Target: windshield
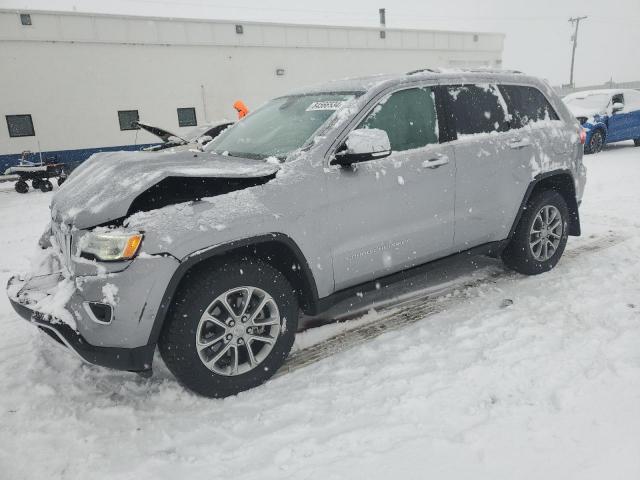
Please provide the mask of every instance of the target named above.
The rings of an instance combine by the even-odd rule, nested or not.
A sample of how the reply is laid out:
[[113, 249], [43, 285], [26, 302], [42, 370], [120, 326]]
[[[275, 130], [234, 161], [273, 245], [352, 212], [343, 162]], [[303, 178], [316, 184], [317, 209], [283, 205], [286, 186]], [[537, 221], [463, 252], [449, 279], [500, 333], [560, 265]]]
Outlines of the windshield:
[[565, 100], [566, 103], [571, 106], [577, 106], [588, 109], [597, 109], [601, 110], [605, 109], [608, 105], [610, 97], [608, 94], [591, 94], [591, 95], [572, 97]]
[[354, 98], [359, 94], [352, 92], [341, 92], [337, 93], [319, 93], [282, 97], [274, 99], [213, 140], [205, 150], [215, 153], [247, 158], [264, 159], [270, 157], [284, 158], [289, 153], [303, 146], [337, 109], [349, 100]]

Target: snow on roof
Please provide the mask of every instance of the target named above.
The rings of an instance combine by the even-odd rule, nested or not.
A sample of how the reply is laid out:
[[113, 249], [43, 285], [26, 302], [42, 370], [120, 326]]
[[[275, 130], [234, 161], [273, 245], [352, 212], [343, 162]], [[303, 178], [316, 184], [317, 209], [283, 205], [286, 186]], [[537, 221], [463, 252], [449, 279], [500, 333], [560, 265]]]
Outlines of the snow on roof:
[[582, 97], [599, 94], [606, 94], [610, 95], [622, 93], [630, 89], [594, 89], [592, 90], [587, 90], [575, 92], [568, 95], [564, 98], [571, 98]]
[[526, 84], [537, 84], [541, 81], [536, 78], [511, 70], [469, 69], [448, 69], [426, 68], [401, 74], [381, 74], [359, 77], [347, 78], [310, 86], [296, 90], [292, 94], [301, 94], [321, 92], [336, 92], [359, 91], [364, 92], [386, 83], [407, 82], [417, 79], [423, 80], [440, 79], [445, 78], [460, 82], [494, 81], [501, 82], [516, 82]]

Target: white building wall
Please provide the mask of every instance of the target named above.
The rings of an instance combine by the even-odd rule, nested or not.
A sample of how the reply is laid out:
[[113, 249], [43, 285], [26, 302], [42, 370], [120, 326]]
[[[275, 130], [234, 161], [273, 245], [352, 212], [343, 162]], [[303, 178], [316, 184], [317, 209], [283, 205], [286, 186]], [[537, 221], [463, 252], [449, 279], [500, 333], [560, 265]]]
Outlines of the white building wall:
[[[152, 143], [157, 139], [146, 132], [119, 130], [117, 110], [138, 110], [141, 120], [166, 128], [179, 134], [191, 127], [179, 129], [176, 108], [195, 107], [198, 123], [235, 117], [232, 102], [241, 98], [252, 110], [270, 98], [301, 86], [349, 76], [406, 71], [427, 66], [501, 66], [503, 36], [498, 34], [398, 30], [387, 30], [385, 39], [380, 39], [379, 29], [243, 23], [243, 35], [236, 34], [235, 23], [227, 22], [31, 12], [32, 26], [21, 26], [19, 12], [0, 10], [0, 89], [3, 99], [0, 105], [0, 115], [32, 114], [36, 137], [9, 138], [7, 127], [0, 128], [0, 155], [15, 154], [23, 150], [48, 151]], [[276, 76], [276, 69], [284, 69], [284, 76]]]

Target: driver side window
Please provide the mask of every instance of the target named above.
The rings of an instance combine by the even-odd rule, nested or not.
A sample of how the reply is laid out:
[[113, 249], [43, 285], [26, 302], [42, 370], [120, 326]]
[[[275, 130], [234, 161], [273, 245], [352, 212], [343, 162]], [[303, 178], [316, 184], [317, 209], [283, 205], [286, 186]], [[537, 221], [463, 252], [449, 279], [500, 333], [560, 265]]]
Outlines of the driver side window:
[[613, 95], [611, 103], [611, 105], [614, 105], [616, 103], [620, 103], [624, 105], [624, 98], [623, 94], [615, 94], [617, 95]]
[[403, 151], [423, 147], [429, 144], [438, 143], [438, 126], [434, 92], [429, 88], [412, 88], [395, 92], [383, 99], [357, 128], [362, 129], [378, 129], [386, 131], [388, 135], [392, 151]]

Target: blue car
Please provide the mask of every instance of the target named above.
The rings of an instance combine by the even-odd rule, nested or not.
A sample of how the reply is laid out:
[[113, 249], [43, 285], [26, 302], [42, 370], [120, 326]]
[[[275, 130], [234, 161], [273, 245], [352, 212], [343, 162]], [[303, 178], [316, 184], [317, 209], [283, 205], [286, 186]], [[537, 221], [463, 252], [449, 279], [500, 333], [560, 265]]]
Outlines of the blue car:
[[577, 92], [564, 97], [564, 101], [586, 131], [585, 153], [596, 153], [602, 150], [604, 144], [628, 140], [633, 140], [636, 146], [640, 146], [640, 91], [629, 89], [602, 89]]

